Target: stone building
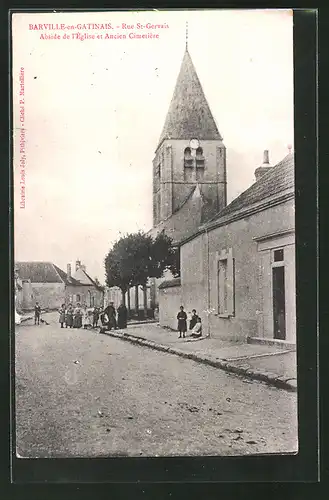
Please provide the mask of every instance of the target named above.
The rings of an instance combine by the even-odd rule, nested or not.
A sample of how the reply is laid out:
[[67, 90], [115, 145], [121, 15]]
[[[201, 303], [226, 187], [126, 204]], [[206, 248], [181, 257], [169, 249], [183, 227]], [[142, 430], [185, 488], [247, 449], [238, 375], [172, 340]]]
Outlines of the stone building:
[[263, 165], [255, 171], [256, 182], [206, 223], [200, 226], [197, 231], [180, 242], [181, 266], [181, 279], [164, 282], [160, 285], [160, 325], [176, 327], [175, 313], [182, 303], [188, 311], [195, 308], [202, 319], [204, 334], [224, 339], [257, 341], [266, 339], [269, 343], [296, 343], [295, 264], [294, 158], [291, 152], [278, 164], [271, 167], [268, 161], [268, 155], [266, 151]]
[[71, 264], [67, 264], [67, 271], [66, 276], [67, 280], [67, 284], [65, 288], [65, 301], [70, 302], [74, 304], [78, 302], [82, 304], [87, 304], [88, 307], [102, 307], [104, 303], [104, 291], [105, 289], [97, 280], [90, 277], [86, 270], [86, 266], [82, 264], [80, 260], [75, 261], [75, 271], [72, 275], [72, 269]]
[[[153, 162], [153, 227], [149, 233], [153, 236], [164, 230], [173, 240], [176, 245], [184, 238], [196, 231], [200, 224], [204, 223], [226, 206], [227, 200], [226, 157], [226, 149], [222, 138], [210, 109], [187, 47], [186, 48], [173, 95], [156, 150]], [[157, 289], [162, 280], [153, 280], [151, 288], [152, 301], [153, 305], [158, 305]]]
[[59, 308], [63, 302], [71, 302], [74, 304], [77, 302], [85, 303], [89, 306], [103, 304], [103, 287], [89, 277], [83, 265], [80, 270], [81, 263], [77, 260], [75, 276], [71, 276], [71, 267], [69, 264], [67, 273], [51, 262], [16, 262], [15, 267], [15, 273], [20, 282], [20, 286], [17, 292], [17, 309], [23, 311], [32, 310], [38, 301], [42, 309], [54, 310]]
[[17, 307], [21, 310], [32, 310], [37, 301], [43, 309], [57, 309], [64, 302], [65, 294], [65, 288], [67, 284], [66, 274], [54, 264], [50, 262], [16, 262], [16, 271], [21, 281], [21, 287], [17, 300]]

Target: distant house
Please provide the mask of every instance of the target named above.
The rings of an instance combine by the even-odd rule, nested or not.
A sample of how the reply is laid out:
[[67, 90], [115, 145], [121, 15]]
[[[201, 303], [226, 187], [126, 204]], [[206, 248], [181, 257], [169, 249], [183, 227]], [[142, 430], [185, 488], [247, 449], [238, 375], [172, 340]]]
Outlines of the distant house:
[[78, 259], [75, 264], [75, 273], [71, 275], [71, 265], [67, 264], [67, 271], [66, 276], [68, 280], [65, 290], [65, 296], [66, 302], [70, 302], [74, 304], [78, 302], [82, 304], [87, 304], [88, 307], [103, 306], [104, 300], [104, 287], [95, 279], [91, 278], [89, 274], [86, 271], [86, 267]]
[[71, 268], [68, 264], [68, 274], [51, 262], [16, 262], [15, 267], [15, 275], [20, 285], [17, 289], [17, 306], [18, 310], [32, 310], [36, 302], [39, 302], [41, 308], [53, 310], [59, 308], [61, 304], [71, 302], [74, 304], [78, 302], [85, 303], [90, 306], [103, 304], [103, 287], [88, 276], [83, 265], [79, 273], [78, 273], [81, 263], [77, 260], [76, 267], [76, 273], [77, 277], [71, 276]]
[[293, 154], [289, 153], [283, 160], [273, 167], [266, 162], [255, 171], [256, 182], [195, 232], [180, 242], [181, 275], [180, 280], [165, 282], [159, 287], [160, 325], [176, 327], [175, 314], [181, 304], [188, 310], [195, 308], [202, 319], [204, 333], [223, 339], [246, 340], [248, 336], [276, 343], [296, 343], [295, 266], [294, 162]]

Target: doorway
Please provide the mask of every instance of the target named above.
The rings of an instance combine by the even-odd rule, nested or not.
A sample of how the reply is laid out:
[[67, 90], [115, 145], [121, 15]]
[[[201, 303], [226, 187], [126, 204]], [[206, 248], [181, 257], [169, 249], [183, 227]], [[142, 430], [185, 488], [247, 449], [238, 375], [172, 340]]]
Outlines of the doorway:
[[274, 338], [277, 339], [284, 340], [286, 339], [285, 300], [285, 277], [284, 266], [272, 267], [273, 300], [273, 308]]

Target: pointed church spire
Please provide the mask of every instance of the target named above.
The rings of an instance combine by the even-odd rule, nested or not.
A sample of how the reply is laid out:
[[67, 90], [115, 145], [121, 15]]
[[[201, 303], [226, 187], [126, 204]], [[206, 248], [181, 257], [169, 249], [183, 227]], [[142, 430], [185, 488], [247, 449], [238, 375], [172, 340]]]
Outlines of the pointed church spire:
[[223, 140], [218, 130], [207, 101], [187, 47], [188, 47], [188, 31], [186, 31], [186, 47], [180, 70], [163, 129], [159, 140], [158, 147], [166, 139], [180, 139], [189, 140], [192, 138], [197, 138], [203, 140]]

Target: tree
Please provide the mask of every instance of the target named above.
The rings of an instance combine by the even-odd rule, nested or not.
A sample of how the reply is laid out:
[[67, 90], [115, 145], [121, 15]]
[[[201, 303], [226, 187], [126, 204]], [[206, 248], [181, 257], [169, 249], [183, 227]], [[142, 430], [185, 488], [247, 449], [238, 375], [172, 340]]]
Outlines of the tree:
[[162, 277], [165, 270], [169, 269], [176, 278], [180, 275], [179, 249], [173, 245], [173, 239], [167, 235], [163, 231], [159, 233], [153, 241], [152, 248], [152, 265], [149, 272], [149, 277], [158, 278]]
[[106, 284], [110, 287], [118, 287], [121, 289], [123, 302], [125, 305], [125, 294], [131, 284], [133, 273], [133, 257], [129, 251], [129, 246], [126, 241], [126, 238], [122, 238], [113, 244], [113, 247], [106, 256], [105, 259]]
[[153, 241], [151, 236], [147, 235], [144, 232], [140, 231], [137, 233], [131, 234], [127, 236], [127, 243], [132, 256], [133, 256], [134, 265], [131, 284], [135, 286], [136, 302], [135, 300], [136, 308], [136, 312], [138, 315], [138, 287], [141, 286], [143, 291], [143, 295], [144, 317], [147, 318], [147, 284], [150, 273], [151, 265], [150, 267]]
[[172, 239], [163, 232], [159, 233], [155, 239], [141, 231], [137, 233], [127, 234], [118, 240], [105, 258], [106, 282], [109, 287], [117, 286], [121, 289], [124, 303], [125, 301], [125, 293], [131, 286], [135, 286], [136, 298], [136, 309], [138, 306], [138, 287], [141, 286], [144, 294], [144, 314], [147, 318], [147, 285], [149, 278], [160, 278], [166, 269], [170, 269], [174, 276], [179, 275], [179, 253], [176, 248], [172, 246]]

